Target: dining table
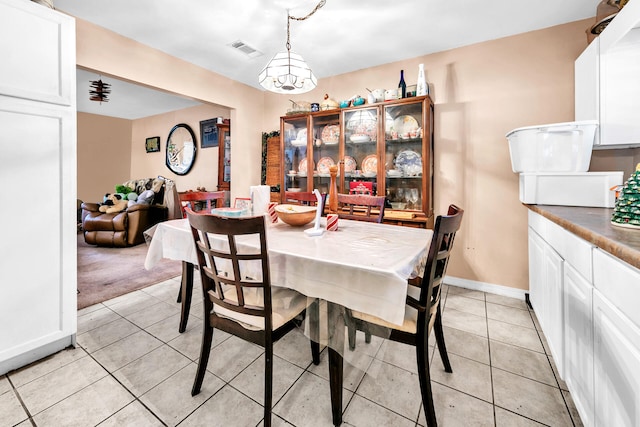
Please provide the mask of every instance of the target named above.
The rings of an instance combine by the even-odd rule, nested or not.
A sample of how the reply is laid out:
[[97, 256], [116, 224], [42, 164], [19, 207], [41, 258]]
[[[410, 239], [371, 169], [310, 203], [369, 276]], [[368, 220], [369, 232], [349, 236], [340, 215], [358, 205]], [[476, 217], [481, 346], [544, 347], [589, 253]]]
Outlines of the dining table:
[[[354, 310], [378, 317], [392, 324], [401, 325], [404, 319], [408, 279], [422, 275], [433, 230], [340, 219], [337, 231], [326, 231], [326, 218], [321, 218], [320, 228], [324, 231], [319, 235], [311, 235], [303, 231], [314, 226], [294, 227], [282, 222], [270, 223], [267, 218], [268, 225], [266, 229], [271, 284], [295, 290], [311, 299], [325, 303], [327, 308], [325, 315], [328, 333], [321, 337], [318, 332], [307, 334], [313, 341], [322, 339], [328, 350], [331, 402], [333, 424], [337, 426], [342, 423], [342, 396], [345, 311]], [[181, 296], [182, 309], [179, 330], [183, 333], [187, 323], [193, 285], [193, 270], [197, 262], [197, 254], [187, 218], [160, 222], [146, 233], [148, 250], [144, 266], [149, 270], [164, 258], [183, 261]]]

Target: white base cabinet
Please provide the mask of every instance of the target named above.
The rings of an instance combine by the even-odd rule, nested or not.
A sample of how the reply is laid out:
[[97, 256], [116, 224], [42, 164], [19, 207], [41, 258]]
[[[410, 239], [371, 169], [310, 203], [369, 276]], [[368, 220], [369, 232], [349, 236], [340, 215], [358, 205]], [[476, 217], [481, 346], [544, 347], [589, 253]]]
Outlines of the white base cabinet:
[[563, 347], [564, 323], [562, 315], [563, 271], [563, 260], [557, 252], [539, 235], [533, 229], [529, 229], [530, 278], [530, 286], [534, 289], [530, 291], [530, 300], [539, 322], [545, 333], [546, 338], [560, 376], [563, 377], [564, 368], [563, 359]]
[[640, 328], [630, 322], [628, 318], [601, 294], [596, 290], [593, 297], [594, 305], [594, 380], [596, 385], [594, 398], [595, 404], [596, 426], [640, 426]]
[[563, 295], [564, 303], [565, 333], [564, 351], [565, 359], [565, 381], [571, 391], [573, 400], [581, 416], [582, 421], [585, 426], [593, 426], [593, 397], [594, 390], [593, 367], [593, 321], [592, 317], [593, 297], [593, 285], [576, 271], [572, 266], [567, 264], [564, 271], [564, 291]]
[[[566, 382], [583, 424], [587, 426], [640, 427], [640, 311], [637, 307], [640, 300], [640, 271], [621, 260], [612, 256], [538, 214], [529, 210], [529, 241], [530, 299], [557, 364], [560, 375]], [[561, 277], [558, 281], [558, 270]]]

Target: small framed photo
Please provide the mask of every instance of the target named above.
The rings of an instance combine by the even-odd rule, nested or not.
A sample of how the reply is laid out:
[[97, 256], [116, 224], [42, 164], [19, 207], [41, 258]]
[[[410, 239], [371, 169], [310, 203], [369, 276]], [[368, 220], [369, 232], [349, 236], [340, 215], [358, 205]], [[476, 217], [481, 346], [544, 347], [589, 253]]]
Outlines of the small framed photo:
[[147, 153], [152, 152], [159, 152], [160, 150], [160, 138], [161, 137], [158, 136], [154, 137], [146, 138], [146, 140], [145, 145]]
[[251, 206], [251, 199], [249, 198], [235, 198], [234, 203], [234, 208], [243, 210], [248, 212], [250, 210]]
[[217, 120], [215, 119], [211, 119], [200, 121], [201, 143], [201, 148], [217, 147], [219, 145], [218, 138], [218, 133]]

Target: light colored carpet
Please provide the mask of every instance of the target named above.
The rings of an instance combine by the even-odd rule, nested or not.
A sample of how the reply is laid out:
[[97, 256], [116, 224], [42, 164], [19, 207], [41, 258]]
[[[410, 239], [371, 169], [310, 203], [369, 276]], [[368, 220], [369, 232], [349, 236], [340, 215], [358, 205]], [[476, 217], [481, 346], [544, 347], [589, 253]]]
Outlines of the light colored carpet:
[[144, 268], [144, 261], [147, 251], [147, 244], [142, 244], [127, 248], [106, 248], [89, 245], [84, 242], [83, 235], [80, 231], [77, 236], [78, 240], [78, 297], [77, 305], [79, 309], [143, 288], [180, 275], [181, 271], [181, 262], [166, 259], [157, 264], [149, 271]]

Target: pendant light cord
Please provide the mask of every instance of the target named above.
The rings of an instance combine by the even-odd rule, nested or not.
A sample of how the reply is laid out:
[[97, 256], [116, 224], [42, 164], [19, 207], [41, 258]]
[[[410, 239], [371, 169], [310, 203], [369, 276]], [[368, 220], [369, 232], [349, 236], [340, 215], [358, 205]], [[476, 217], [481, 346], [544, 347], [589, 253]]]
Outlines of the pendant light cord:
[[289, 11], [287, 11], [288, 15], [287, 26], [287, 38], [286, 47], [289, 52], [291, 47], [290, 42], [290, 20], [302, 21], [307, 19], [311, 16], [326, 4], [326, 0], [321, 0], [316, 6], [310, 13], [303, 17], [294, 17], [289, 14]]

